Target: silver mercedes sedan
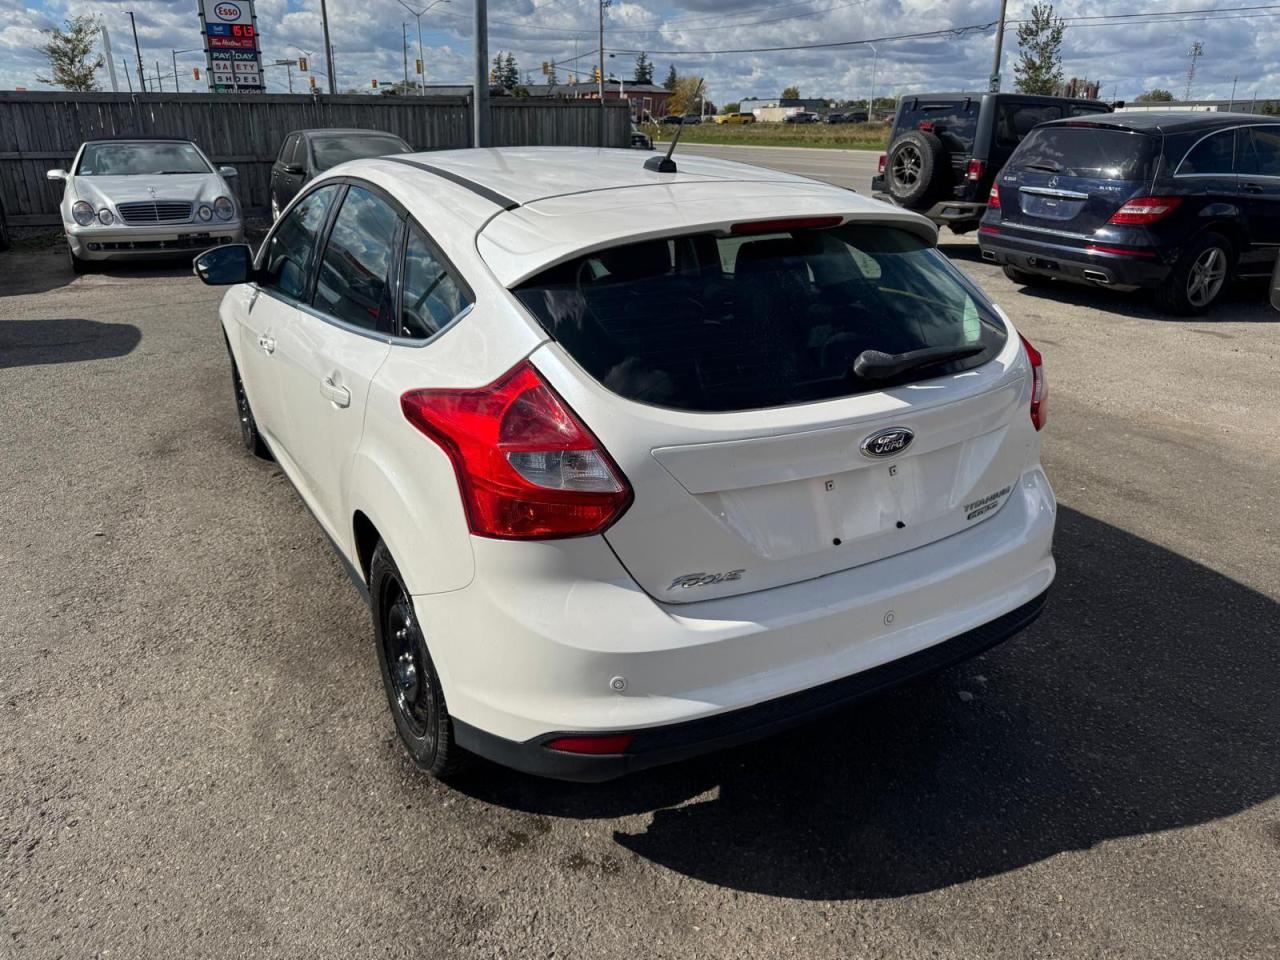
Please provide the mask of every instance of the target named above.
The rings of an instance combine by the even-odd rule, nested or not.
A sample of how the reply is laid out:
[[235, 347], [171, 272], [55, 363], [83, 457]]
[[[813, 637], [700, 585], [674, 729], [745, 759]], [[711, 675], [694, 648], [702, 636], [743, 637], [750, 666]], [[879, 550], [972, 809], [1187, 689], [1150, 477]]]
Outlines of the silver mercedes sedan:
[[48, 170], [47, 178], [65, 184], [60, 210], [66, 236], [71, 268], [81, 274], [101, 261], [148, 259], [190, 255], [218, 245], [243, 241], [242, 212], [227, 181], [238, 174], [233, 166], [216, 168], [192, 141], [174, 138], [129, 138], [86, 141], [79, 149], [70, 170]]

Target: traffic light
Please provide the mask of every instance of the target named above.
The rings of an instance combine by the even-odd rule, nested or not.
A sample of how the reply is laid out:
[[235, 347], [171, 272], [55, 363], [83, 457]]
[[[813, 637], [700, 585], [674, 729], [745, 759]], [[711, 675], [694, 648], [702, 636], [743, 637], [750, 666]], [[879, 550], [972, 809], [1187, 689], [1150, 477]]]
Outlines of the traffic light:
[[371, 85], [373, 89], [378, 89], [378, 81], [376, 78], [372, 78]]
[[192, 68], [193, 79], [199, 82], [200, 76], [200, 69], [197, 67]]
[[315, 75], [308, 77], [310, 88], [314, 91], [317, 86]]
[[592, 68], [592, 79], [591, 77], [593, 83], [600, 83], [600, 70], [598, 66]]
[[423, 61], [420, 59], [415, 59], [416, 68], [416, 72], [419, 76], [423, 74]]
[[545, 76], [550, 75], [550, 63], [547, 61], [542, 61], [541, 66], [541, 73]]
[[308, 72], [308, 63], [306, 57], [299, 57], [298, 62], [298, 69], [302, 72]]

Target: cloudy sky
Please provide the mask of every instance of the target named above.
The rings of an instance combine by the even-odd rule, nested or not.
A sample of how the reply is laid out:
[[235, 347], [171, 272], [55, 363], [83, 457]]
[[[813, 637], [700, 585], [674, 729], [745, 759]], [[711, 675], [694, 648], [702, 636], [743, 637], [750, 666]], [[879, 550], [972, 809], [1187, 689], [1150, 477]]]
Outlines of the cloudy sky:
[[[617, 51], [609, 67], [629, 79], [636, 50], [649, 50], [659, 81], [673, 62], [679, 71], [704, 73], [709, 97], [720, 102], [751, 96], [773, 96], [792, 83], [806, 96], [861, 97], [867, 94], [876, 53], [867, 45], [735, 53], [710, 52], [887, 38], [949, 28], [982, 27], [997, 17], [999, 0], [658, 0], [616, 0], [606, 13], [606, 50]], [[1064, 71], [1104, 82], [1104, 95], [1129, 99], [1155, 85], [1181, 95], [1186, 86], [1187, 52], [1195, 39], [1204, 43], [1193, 95], [1226, 98], [1238, 77], [1238, 97], [1280, 97], [1280, 5], [1251, 0], [1058, 0], [1057, 13], [1073, 19], [1104, 14], [1141, 14], [1124, 22], [1071, 19], [1064, 44]], [[76, 13], [98, 14], [109, 29], [119, 71], [133, 58], [128, 11], [134, 11], [146, 67], [172, 73], [171, 50], [198, 50], [177, 56], [183, 90], [192, 90], [191, 66], [204, 66], [195, 0], [0, 0], [0, 89], [45, 87], [35, 78], [44, 68], [41, 31]], [[890, 39], [876, 43], [877, 93], [982, 88], [991, 65], [995, 29], [987, 27], [956, 36]], [[564, 60], [596, 50], [596, 0], [490, 0], [490, 51], [513, 51], [523, 71], [535, 73], [544, 59]], [[389, 82], [403, 77], [402, 22], [409, 20], [410, 70], [416, 53], [416, 27], [398, 0], [327, 0], [339, 89], [368, 89], [372, 77]], [[472, 0], [453, 0], [435, 6], [423, 19], [428, 83], [467, 83], [470, 73]], [[316, 51], [313, 62], [323, 70], [319, 0], [257, 0], [257, 14], [265, 61]], [[1012, 25], [1006, 35], [1005, 88], [1011, 90], [1016, 41]], [[269, 91], [285, 90], [284, 68], [267, 69]], [[1027, 14], [1033, 0], [1010, 0], [1010, 19]], [[406, 0], [419, 9], [431, 0]], [[594, 54], [580, 61], [588, 71]]]

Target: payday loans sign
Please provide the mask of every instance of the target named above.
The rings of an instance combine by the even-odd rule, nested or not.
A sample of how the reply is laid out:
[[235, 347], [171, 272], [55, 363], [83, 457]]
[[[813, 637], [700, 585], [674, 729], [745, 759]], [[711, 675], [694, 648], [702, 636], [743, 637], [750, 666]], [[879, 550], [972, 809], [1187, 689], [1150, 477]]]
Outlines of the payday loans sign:
[[205, 46], [207, 73], [211, 93], [262, 93], [264, 88], [256, 16], [252, 0], [198, 0], [201, 26]]

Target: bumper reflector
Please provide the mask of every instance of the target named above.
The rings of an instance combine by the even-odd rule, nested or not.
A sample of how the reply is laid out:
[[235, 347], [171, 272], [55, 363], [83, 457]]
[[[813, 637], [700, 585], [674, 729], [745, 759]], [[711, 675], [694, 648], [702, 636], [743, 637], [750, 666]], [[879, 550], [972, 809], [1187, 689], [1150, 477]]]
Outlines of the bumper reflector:
[[544, 744], [547, 749], [568, 753], [600, 755], [623, 754], [635, 738], [630, 734], [615, 735], [561, 737]]

